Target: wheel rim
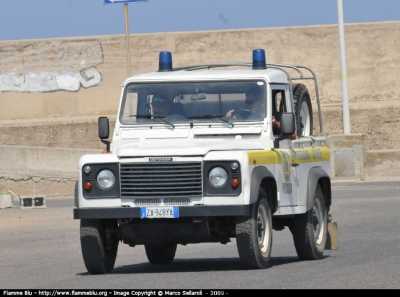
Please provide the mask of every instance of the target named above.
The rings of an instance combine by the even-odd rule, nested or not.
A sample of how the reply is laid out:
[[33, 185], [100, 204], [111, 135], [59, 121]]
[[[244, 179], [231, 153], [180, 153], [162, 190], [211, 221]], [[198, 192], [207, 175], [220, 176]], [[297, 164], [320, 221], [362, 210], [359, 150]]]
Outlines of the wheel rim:
[[266, 253], [268, 249], [269, 243], [269, 231], [267, 211], [264, 205], [260, 205], [258, 209], [257, 220], [257, 234], [260, 251], [263, 253]]
[[307, 103], [305, 102], [303, 102], [301, 106], [300, 113], [300, 122], [302, 126], [301, 131], [301, 136], [309, 136], [310, 134], [310, 115]]
[[312, 217], [313, 222], [314, 236], [317, 245], [321, 244], [323, 238], [324, 226], [323, 222], [324, 218], [323, 209], [321, 203], [319, 199], [315, 199], [313, 209], [313, 219]]

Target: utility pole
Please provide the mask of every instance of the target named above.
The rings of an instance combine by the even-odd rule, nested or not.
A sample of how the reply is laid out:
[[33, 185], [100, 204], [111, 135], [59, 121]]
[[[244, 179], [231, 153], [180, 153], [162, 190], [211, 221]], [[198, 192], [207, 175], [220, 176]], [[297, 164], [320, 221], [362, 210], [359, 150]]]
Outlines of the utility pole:
[[119, 4], [124, 3], [125, 20], [126, 38], [126, 46], [127, 66], [127, 77], [131, 77], [131, 65], [130, 61], [129, 34], [129, 22], [128, 7], [128, 3], [131, 2], [148, 2], [148, 0], [104, 0], [104, 4]]
[[350, 125], [349, 99], [348, 98], [347, 74], [346, 64], [346, 60], [345, 41], [344, 36], [343, 13], [343, 9], [342, 0], [337, 0], [338, 8], [338, 20], [339, 28], [340, 50], [340, 57], [341, 73], [342, 95], [342, 102], [343, 124], [343, 128], [344, 134], [351, 134]]
[[130, 77], [131, 75], [131, 69], [130, 56], [129, 37], [129, 22], [128, 7], [128, 3], [124, 3], [125, 19], [126, 37], [126, 47], [127, 65], [127, 77]]

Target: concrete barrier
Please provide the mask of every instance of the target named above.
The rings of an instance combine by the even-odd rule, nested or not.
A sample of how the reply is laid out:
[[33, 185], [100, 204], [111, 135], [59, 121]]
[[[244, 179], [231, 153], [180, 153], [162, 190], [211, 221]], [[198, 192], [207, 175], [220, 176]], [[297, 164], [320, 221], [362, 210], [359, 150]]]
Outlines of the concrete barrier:
[[74, 185], [77, 179], [78, 165], [79, 158], [84, 154], [99, 153], [99, 150], [79, 149], [66, 149], [35, 147], [9, 146], [0, 146], [0, 162], [1, 166], [0, 173], [0, 193], [6, 193], [11, 190], [18, 195], [44, 195], [52, 197], [63, 196], [73, 196]]
[[[46, 118], [15, 120], [0, 120], [0, 145], [24, 146], [37, 147], [60, 148], [100, 149], [105, 146], [99, 141], [98, 134], [98, 125], [97, 127], [98, 116], [81, 116], [79, 117], [66, 117]], [[112, 128], [114, 127], [116, 115], [108, 115]]]
[[366, 151], [364, 154], [364, 176], [363, 180], [372, 180], [381, 181], [396, 180], [400, 180], [400, 151], [392, 150], [381, 150], [379, 151]]

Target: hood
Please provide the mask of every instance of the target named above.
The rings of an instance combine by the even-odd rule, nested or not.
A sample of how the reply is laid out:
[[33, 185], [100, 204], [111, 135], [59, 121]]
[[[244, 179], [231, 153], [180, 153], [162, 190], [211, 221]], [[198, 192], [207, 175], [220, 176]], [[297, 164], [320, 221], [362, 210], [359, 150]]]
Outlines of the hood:
[[147, 140], [129, 144], [120, 147], [116, 152], [118, 157], [132, 157], [155, 156], [203, 156], [211, 151], [215, 151], [260, 150], [264, 148], [261, 142], [255, 139], [244, 139], [240, 138], [236, 139], [220, 139], [180, 139], [182, 140], [175, 139], [167, 141], [165, 139], [161, 140]]

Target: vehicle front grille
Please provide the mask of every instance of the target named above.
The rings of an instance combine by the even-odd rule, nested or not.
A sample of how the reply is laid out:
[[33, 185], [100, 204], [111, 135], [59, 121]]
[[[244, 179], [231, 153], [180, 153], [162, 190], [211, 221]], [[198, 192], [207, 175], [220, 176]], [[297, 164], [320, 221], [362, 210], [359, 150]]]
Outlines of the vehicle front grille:
[[134, 205], [137, 206], [161, 206], [162, 204], [165, 206], [181, 206], [190, 205], [190, 199], [188, 198], [172, 198], [156, 199], [148, 198], [150, 199], [145, 199], [139, 198], [141, 199], [134, 199]]
[[164, 201], [164, 205], [170, 206], [173, 205], [179, 206], [188, 205], [190, 204], [190, 199], [186, 198], [165, 198]]
[[136, 207], [137, 206], [160, 206], [161, 204], [161, 199], [135, 199], [134, 203]]
[[[202, 197], [202, 162], [197, 162], [150, 162], [146, 163], [121, 163], [121, 198], [183, 198]], [[170, 203], [174, 204], [179, 201], [171, 201]], [[164, 200], [164, 203], [169, 203], [169, 200]]]

